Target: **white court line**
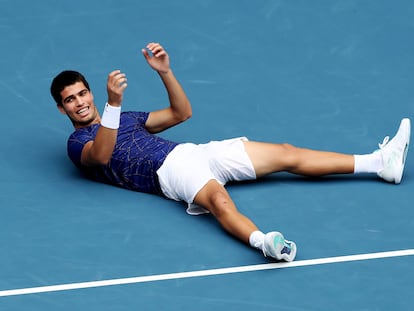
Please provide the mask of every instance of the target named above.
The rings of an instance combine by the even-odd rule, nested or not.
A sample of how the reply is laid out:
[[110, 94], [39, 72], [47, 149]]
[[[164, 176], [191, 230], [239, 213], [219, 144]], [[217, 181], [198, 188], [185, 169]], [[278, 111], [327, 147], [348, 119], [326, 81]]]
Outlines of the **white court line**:
[[56, 285], [7, 290], [0, 291], [0, 297], [52, 292], [101, 287], [149, 282], [198, 277], [228, 274], [246, 272], [267, 270], [318, 265], [336, 263], [358, 261], [386, 258], [408, 256], [414, 255], [414, 249], [403, 250], [362, 254], [324, 258], [296, 261], [288, 263], [274, 263], [235, 267], [185, 272], [135, 277], [107, 280], [93, 281]]

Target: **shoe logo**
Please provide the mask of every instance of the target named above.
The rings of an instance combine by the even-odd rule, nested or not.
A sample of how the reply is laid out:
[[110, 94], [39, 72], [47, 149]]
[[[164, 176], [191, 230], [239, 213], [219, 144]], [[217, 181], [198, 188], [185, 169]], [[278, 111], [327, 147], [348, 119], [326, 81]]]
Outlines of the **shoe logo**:
[[281, 238], [283, 237], [277, 236], [276, 236], [273, 242], [274, 243], [274, 247], [277, 249], [278, 248], [280, 244], [284, 244], [284, 239]]

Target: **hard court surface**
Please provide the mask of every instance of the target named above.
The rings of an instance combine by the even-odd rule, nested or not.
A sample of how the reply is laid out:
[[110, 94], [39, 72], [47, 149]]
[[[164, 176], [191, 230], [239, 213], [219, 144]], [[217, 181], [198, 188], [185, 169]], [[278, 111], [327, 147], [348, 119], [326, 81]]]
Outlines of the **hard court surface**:
[[146, 64], [139, 51], [149, 41], [161, 42], [170, 54], [173, 70], [187, 92], [193, 106], [193, 118], [161, 135], [177, 141], [203, 142], [244, 135], [253, 140], [291, 143], [299, 146], [350, 153], [371, 153], [386, 135], [394, 135], [402, 117], [414, 117], [414, 2], [408, 0], [394, 1], [285, 1], [281, 0], [127, 1], [50, 1], [0, 0], [0, 92], [1, 96], [0, 263], [0, 310], [330, 310], [413, 310], [414, 268], [414, 152], [409, 153], [403, 182], [397, 186], [383, 182], [375, 176], [340, 176], [312, 179], [278, 173], [255, 183], [229, 185], [228, 190], [241, 210], [265, 231], [278, 230], [298, 244], [297, 260], [291, 264], [276, 264], [224, 233], [211, 216], [186, 216], [184, 205], [151, 195], [136, 193], [88, 181], [79, 175], [66, 156], [66, 139], [72, 130], [71, 123], [57, 110], [49, 92], [50, 80], [63, 69], [73, 69], [83, 72], [91, 84], [97, 106], [102, 108], [106, 100], [106, 77], [111, 70], [120, 69], [128, 74], [128, 85], [123, 110], [156, 110], [169, 103], [159, 78]]

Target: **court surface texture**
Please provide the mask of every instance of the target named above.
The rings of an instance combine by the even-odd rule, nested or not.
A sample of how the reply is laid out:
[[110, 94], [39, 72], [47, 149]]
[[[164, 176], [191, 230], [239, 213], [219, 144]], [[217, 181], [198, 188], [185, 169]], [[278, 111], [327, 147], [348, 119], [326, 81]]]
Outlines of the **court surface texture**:
[[408, 154], [404, 177], [400, 185], [389, 184], [372, 175], [306, 178], [285, 173], [275, 174], [256, 182], [228, 185], [228, 190], [241, 211], [248, 216], [264, 231], [281, 231], [298, 245], [297, 260], [288, 264], [273, 262], [225, 233], [210, 215], [188, 216], [183, 204], [158, 197], [96, 183], [82, 178], [66, 156], [66, 140], [73, 129], [68, 119], [58, 111], [49, 93], [51, 79], [63, 69], [80, 70], [87, 77], [100, 112], [106, 101], [107, 74], [116, 68], [126, 72], [129, 79], [122, 110], [152, 111], [168, 106], [168, 99], [159, 77], [147, 65], [139, 50], [149, 42], [160, 42], [170, 54], [172, 68], [193, 104], [193, 117], [186, 122], [161, 134], [165, 138], [199, 143], [244, 135], [253, 140], [290, 143], [297, 146], [355, 154], [373, 152], [387, 135], [394, 136], [402, 117], [414, 117], [414, 1], [304, 1], [261, 0], [147, 1], [50, 1], [0, 0], [1, 69], [0, 74], [1, 113], [0, 246], [0, 310], [298, 310], [414, 310], [414, 151]]

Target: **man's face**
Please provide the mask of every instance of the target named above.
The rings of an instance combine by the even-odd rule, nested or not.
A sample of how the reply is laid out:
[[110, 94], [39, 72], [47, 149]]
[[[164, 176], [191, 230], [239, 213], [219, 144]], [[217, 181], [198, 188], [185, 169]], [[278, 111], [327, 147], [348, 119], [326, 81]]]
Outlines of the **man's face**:
[[61, 105], [58, 105], [58, 109], [64, 114], [68, 116], [72, 122], [75, 128], [80, 128], [85, 127], [100, 121], [100, 117], [97, 110], [93, 100], [93, 95], [85, 86], [82, 82], [76, 82], [75, 84], [65, 87], [61, 93], [62, 101]]

